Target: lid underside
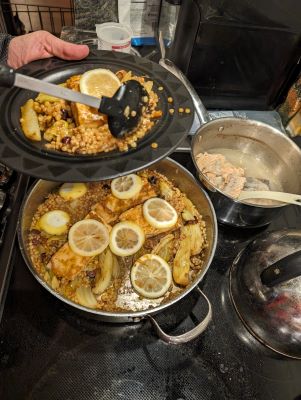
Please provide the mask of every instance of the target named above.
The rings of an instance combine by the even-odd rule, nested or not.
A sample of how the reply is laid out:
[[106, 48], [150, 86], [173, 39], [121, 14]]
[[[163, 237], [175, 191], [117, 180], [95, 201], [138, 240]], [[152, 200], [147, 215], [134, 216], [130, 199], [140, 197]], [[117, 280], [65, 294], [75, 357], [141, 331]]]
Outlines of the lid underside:
[[246, 247], [238, 256], [232, 266], [230, 273], [230, 295], [235, 308], [242, 321], [251, 333], [266, 346], [279, 353], [294, 358], [301, 359], [301, 276], [296, 277], [268, 287], [262, 283], [263, 272], [270, 266], [278, 263], [286, 257], [292, 254], [297, 254], [301, 249], [301, 231], [295, 230], [283, 230], [272, 232], [264, 233]]

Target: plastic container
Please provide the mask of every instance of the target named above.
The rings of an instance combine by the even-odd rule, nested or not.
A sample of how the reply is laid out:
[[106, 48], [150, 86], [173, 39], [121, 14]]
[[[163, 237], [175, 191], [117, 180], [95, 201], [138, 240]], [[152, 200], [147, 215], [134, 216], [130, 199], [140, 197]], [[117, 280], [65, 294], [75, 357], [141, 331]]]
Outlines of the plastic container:
[[130, 53], [131, 49], [131, 43], [132, 33], [130, 28], [126, 26], [119, 23], [111, 22], [107, 22], [109, 23], [97, 24], [95, 25], [99, 44], [98, 45], [98, 49], [104, 50], [117, 51], [126, 53]]

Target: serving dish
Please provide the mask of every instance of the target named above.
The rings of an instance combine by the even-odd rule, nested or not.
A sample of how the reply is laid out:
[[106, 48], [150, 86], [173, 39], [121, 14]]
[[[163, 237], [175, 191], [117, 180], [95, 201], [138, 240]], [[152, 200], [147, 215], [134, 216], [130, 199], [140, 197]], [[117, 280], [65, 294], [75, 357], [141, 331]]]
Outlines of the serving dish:
[[[92, 181], [112, 178], [144, 168], [165, 157], [177, 148], [190, 130], [194, 117], [193, 113], [169, 113], [168, 97], [173, 97], [173, 109], [177, 111], [180, 107], [194, 110], [190, 95], [184, 85], [173, 75], [157, 64], [142, 58], [123, 53], [93, 50], [90, 56], [84, 60], [68, 62], [54, 58], [36, 61], [21, 68], [18, 72], [54, 83], [59, 83], [74, 75], [96, 68], [106, 68], [115, 72], [122, 69], [133, 72], [138, 75], [147, 75], [154, 83], [159, 99], [160, 108], [163, 113], [162, 117], [145, 137], [138, 142], [137, 148], [132, 149], [125, 153], [113, 152], [103, 155], [70, 155], [52, 151], [48, 151], [40, 144], [34, 144], [25, 139], [21, 131], [20, 120], [20, 107], [30, 98], [36, 97], [34, 92], [16, 89], [5, 90], [1, 93], [0, 98], [2, 117], [0, 123], [0, 158], [2, 162], [21, 172], [40, 178], [55, 181]], [[162, 92], [156, 89], [163, 86]], [[152, 143], [157, 143], [154, 149]]]
[[[87, 308], [72, 301], [61, 295], [45, 282], [37, 272], [32, 263], [29, 252], [28, 245], [29, 236], [28, 234], [32, 219], [35, 212], [44, 199], [58, 184], [54, 182], [44, 181], [40, 180], [32, 187], [23, 203], [20, 213], [18, 231], [20, 248], [27, 265], [30, 270], [39, 283], [55, 296], [67, 304], [86, 314], [105, 321], [116, 322], [137, 322], [144, 318], [149, 317], [167, 308], [184, 297], [198, 285], [204, 277], [209, 267], [214, 255], [217, 241], [217, 225], [214, 211], [211, 203], [208, 197], [192, 175], [184, 168], [174, 161], [166, 159], [157, 163], [150, 168], [164, 175], [174, 183], [181, 191], [185, 193], [194, 204], [202, 216], [206, 224], [206, 231], [208, 246], [204, 251], [203, 266], [191, 283], [182, 291], [178, 295], [159, 305], [146, 310], [121, 312], [117, 311], [111, 312], [98, 309]], [[209, 302], [209, 307], [206, 319], [192, 331], [180, 339], [175, 339], [165, 336], [165, 340], [177, 342], [186, 341], [200, 334], [207, 326], [211, 318], [211, 307]], [[152, 320], [158, 331], [160, 330], [155, 321]]]

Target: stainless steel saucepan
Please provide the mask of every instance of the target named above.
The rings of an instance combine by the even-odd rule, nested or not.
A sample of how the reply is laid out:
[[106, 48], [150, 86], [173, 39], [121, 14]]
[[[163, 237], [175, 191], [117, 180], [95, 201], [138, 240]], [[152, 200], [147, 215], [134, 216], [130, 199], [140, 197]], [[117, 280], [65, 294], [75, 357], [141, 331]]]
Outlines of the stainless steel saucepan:
[[200, 126], [194, 134], [191, 147], [191, 154], [201, 182], [206, 189], [213, 203], [218, 221], [225, 224], [237, 227], [246, 228], [260, 227], [269, 224], [283, 208], [289, 205], [282, 203], [267, 205], [250, 204], [245, 201], [235, 200], [217, 188], [213, 186], [197, 165], [196, 157], [199, 153], [210, 152], [218, 153], [218, 149], [225, 149], [236, 150], [254, 160], [254, 165], [259, 162], [264, 165], [267, 172], [266, 181], [273, 177], [273, 181], [277, 181], [284, 192], [296, 194], [301, 194], [301, 149], [288, 137], [280, 131], [266, 124], [253, 120], [230, 117], [211, 120], [199, 96], [185, 76], [170, 60], [162, 58], [159, 64], [179, 78], [188, 90], [193, 100], [195, 110]]
[[[191, 284], [175, 298], [154, 308], [143, 311], [135, 312], [108, 312], [100, 310], [90, 309], [75, 303], [59, 294], [55, 291], [39, 276], [32, 263], [28, 249], [28, 234], [33, 216], [36, 211], [38, 206], [43, 202], [45, 198], [59, 183], [41, 180], [37, 181], [33, 186], [27, 195], [21, 208], [18, 227], [18, 233], [20, 248], [25, 261], [29, 269], [39, 283], [55, 296], [69, 305], [91, 316], [91, 315], [104, 321], [121, 323], [126, 322], [138, 322], [146, 318], [150, 319], [160, 338], [165, 341], [171, 343], [183, 343], [193, 339], [202, 333], [206, 328], [211, 319], [212, 314], [210, 302], [198, 287], [206, 273], [211, 263], [215, 252], [217, 240], [217, 224], [214, 210], [209, 198], [192, 175], [184, 168], [181, 165], [170, 159], [164, 159], [150, 168], [162, 173], [184, 192], [195, 205], [206, 223], [208, 245], [204, 255], [204, 264], [203, 268]], [[179, 336], [171, 336], [164, 333], [157, 323], [153, 316], [161, 311], [166, 309], [186, 296], [192, 289], [197, 289], [208, 303], [208, 311], [206, 316], [194, 329]]]
[[208, 179], [198, 167], [196, 158], [199, 153], [210, 152], [214, 149], [214, 153], [218, 153], [218, 149], [225, 149], [237, 150], [254, 158], [254, 166], [259, 161], [266, 166], [267, 173], [266, 180], [273, 178], [281, 185], [284, 192], [301, 194], [301, 149], [283, 133], [268, 125], [257, 121], [234, 118], [223, 118], [209, 121], [200, 128], [195, 135], [192, 142], [192, 157], [198, 172], [200, 180], [206, 188], [213, 203], [219, 222], [238, 227], [260, 227], [270, 223], [287, 204], [283, 203], [268, 205], [248, 204], [245, 200], [240, 201], [234, 199], [212, 185]]

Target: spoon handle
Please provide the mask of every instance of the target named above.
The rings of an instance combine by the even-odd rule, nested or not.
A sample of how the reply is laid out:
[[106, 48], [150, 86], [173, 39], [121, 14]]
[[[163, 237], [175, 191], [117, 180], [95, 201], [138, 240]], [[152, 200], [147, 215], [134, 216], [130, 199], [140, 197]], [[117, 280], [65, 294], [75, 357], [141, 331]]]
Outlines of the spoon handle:
[[258, 198], [261, 199], [267, 199], [274, 200], [286, 203], [293, 204], [301, 206], [301, 195], [282, 192], [268, 191], [242, 191], [239, 196], [239, 200], [252, 199]]

